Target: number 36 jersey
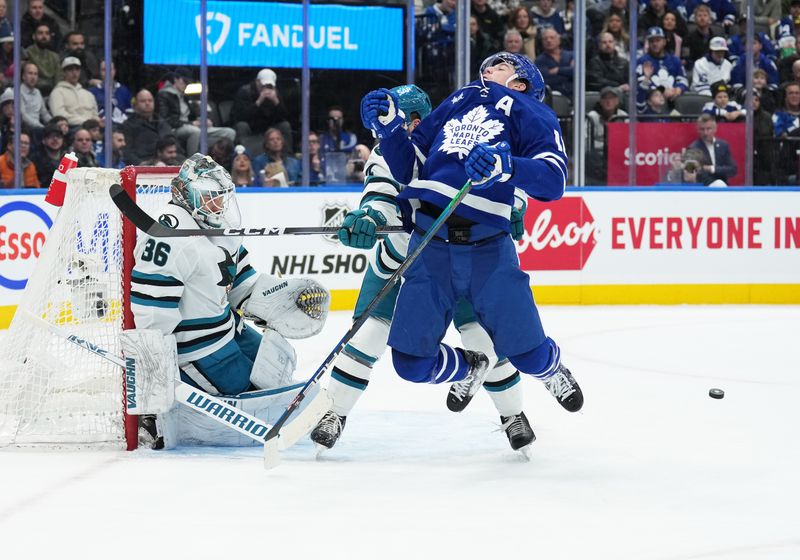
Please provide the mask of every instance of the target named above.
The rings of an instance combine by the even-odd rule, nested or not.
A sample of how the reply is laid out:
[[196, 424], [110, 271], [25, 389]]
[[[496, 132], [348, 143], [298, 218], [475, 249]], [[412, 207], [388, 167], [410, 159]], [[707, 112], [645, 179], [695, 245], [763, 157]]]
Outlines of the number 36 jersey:
[[[256, 272], [249, 264], [249, 256], [238, 237], [197, 237], [157, 238], [140, 232], [134, 252], [135, 264], [131, 279], [131, 304], [137, 328], [157, 329], [166, 334], [175, 334], [180, 365], [209, 355], [233, 339], [238, 320], [232, 310], [251, 292], [256, 279]], [[167, 227], [196, 229], [198, 224], [188, 211], [170, 202], [159, 211], [159, 222]]]

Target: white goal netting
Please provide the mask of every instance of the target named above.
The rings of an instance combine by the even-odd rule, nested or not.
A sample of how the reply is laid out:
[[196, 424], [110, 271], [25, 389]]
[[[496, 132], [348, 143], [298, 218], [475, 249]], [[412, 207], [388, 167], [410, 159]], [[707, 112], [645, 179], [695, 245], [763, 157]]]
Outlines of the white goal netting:
[[124, 286], [130, 270], [135, 234], [130, 225], [123, 235], [123, 220], [108, 193], [109, 185], [120, 183], [131, 191], [135, 185], [137, 203], [148, 211], [154, 211], [169, 199], [169, 181], [175, 172], [171, 167], [160, 170], [129, 168], [123, 171], [92, 168], [72, 169], [68, 175], [66, 200], [55, 221], [0, 349], [0, 446], [38, 444], [97, 444], [123, 447], [126, 442], [122, 371], [117, 366], [51, 333], [41, 319], [69, 334], [74, 334], [116, 355], [121, 354], [119, 339], [126, 307]]

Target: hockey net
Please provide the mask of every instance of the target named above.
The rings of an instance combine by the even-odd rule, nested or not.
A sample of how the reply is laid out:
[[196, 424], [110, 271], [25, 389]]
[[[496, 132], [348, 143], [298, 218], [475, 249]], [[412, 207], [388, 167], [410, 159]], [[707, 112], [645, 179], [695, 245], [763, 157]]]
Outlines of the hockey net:
[[58, 214], [0, 348], [0, 446], [43, 444], [47, 445], [76, 444], [135, 448], [137, 440], [136, 417], [126, 417], [124, 410], [123, 372], [117, 366], [52, 334], [39, 318], [117, 355], [121, 355], [119, 334], [123, 328], [133, 328], [133, 320], [128, 303], [136, 230], [127, 220], [123, 220], [107, 191], [112, 184], [121, 184], [140, 206], [152, 214], [169, 199], [169, 183], [179, 168], [128, 167], [122, 170], [90, 168], [73, 169], [68, 173], [65, 203]]

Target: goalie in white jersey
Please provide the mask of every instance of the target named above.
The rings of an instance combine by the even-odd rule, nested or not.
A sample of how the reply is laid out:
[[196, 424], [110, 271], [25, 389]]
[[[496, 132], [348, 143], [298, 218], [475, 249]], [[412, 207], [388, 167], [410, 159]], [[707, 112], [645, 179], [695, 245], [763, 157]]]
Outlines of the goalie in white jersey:
[[[333, 447], [341, 435], [348, 415], [367, 387], [373, 366], [385, 351], [395, 304], [400, 286], [398, 285], [382, 300], [333, 365], [328, 392], [334, 404], [310, 435], [320, 451]], [[484, 385], [501, 417], [502, 426], [513, 450], [523, 449], [533, 442], [535, 436], [522, 410], [522, 394], [519, 371], [505, 358], [496, 358], [490, 336], [478, 323], [471, 305], [462, 299], [454, 316], [454, 323], [461, 335], [463, 344], [468, 348], [478, 350], [491, 357], [495, 367], [488, 375]], [[354, 319], [358, 319], [407, 255], [409, 237], [407, 233], [391, 234], [376, 241], [373, 236], [350, 233], [346, 222], [339, 234], [340, 240], [347, 246], [366, 249], [376, 246], [369, 254], [369, 265], [365, 274], [354, 312]], [[393, 177], [378, 145], [372, 150], [365, 167], [364, 190], [359, 209], [348, 214], [374, 217], [383, 226], [402, 226], [402, 217], [395, 199], [403, 188]], [[404, 113], [408, 135], [432, 110], [430, 99], [422, 89], [412, 84], [395, 87], [392, 91], [398, 96], [400, 110]], [[517, 232], [521, 237], [526, 195], [521, 193], [512, 218]]]
[[[211, 394], [232, 397], [233, 403], [264, 420], [281, 412], [300, 386], [291, 384], [296, 362], [295, 352], [286, 338], [305, 338], [320, 331], [328, 313], [329, 294], [321, 285], [309, 279], [284, 279], [256, 273], [239, 237], [187, 237], [157, 238], [142, 234], [137, 242], [131, 282], [131, 303], [137, 329], [156, 329], [176, 337], [178, 360], [182, 380]], [[181, 229], [235, 227], [240, 226], [240, 215], [233, 183], [227, 171], [207, 156], [195, 154], [184, 163], [171, 185], [172, 200], [160, 210], [159, 222], [168, 227]], [[163, 436], [167, 446], [188, 441], [226, 445], [237, 445], [249, 441], [232, 432], [211, 430], [213, 423], [190, 411], [175, 408], [170, 414], [158, 416], [158, 436]], [[241, 315], [257, 320], [265, 328], [263, 334], [245, 323]], [[151, 418], [143, 418], [143, 428], [155, 437]]]

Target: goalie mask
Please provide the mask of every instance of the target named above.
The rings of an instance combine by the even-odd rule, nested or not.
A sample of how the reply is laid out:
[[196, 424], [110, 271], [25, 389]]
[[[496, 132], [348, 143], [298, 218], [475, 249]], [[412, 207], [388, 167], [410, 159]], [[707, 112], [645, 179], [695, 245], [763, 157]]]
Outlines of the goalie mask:
[[177, 176], [172, 180], [171, 189], [173, 202], [187, 209], [200, 224], [210, 227], [238, 227], [240, 223], [240, 214], [235, 194], [235, 187], [228, 172], [211, 158], [198, 153], [193, 155], [183, 163]]
[[413, 84], [392, 87], [391, 91], [397, 95], [398, 101], [398, 107], [404, 114], [406, 125], [410, 125], [413, 119], [412, 113], [417, 113], [419, 119], [423, 119], [431, 113], [432, 109], [432, 105], [429, 96], [424, 90]]
[[542, 102], [545, 96], [545, 84], [541, 73], [534, 63], [526, 57], [522, 55], [506, 52], [500, 52], [486, 58], [481, 64], [479, 73], [482, 82], [484, 72], [488, 68], [504, 62], [509, 64], [514, 67], [515, 73], [507, 81], [505, 85], [508, 87], [508, 83], [515, 79], [522, 81], [527, 84], [526, 94], [531, 96], [538, 101]]

